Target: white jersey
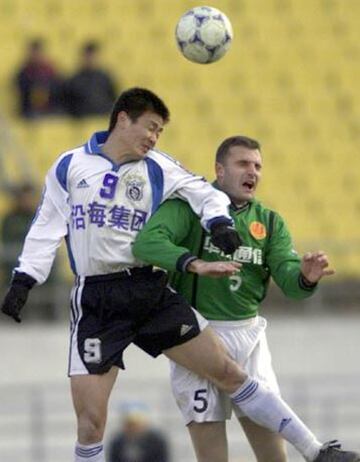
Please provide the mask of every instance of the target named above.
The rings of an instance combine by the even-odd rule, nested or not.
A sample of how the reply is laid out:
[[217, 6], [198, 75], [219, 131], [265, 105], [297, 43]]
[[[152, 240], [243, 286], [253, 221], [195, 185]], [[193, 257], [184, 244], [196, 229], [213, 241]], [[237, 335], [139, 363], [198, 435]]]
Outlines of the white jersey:
[[202, 178], [187, 171], [176, 161], [166, 154], [156, 150], [150, 150], [144, 159], [125, 163], [118, 165], [102, 153], [101, 146], [107, 140], [108, 132], [99, 132], [94, 134], [86, 144], [61, 155], [48, 172], [41, 203], [25, 241], [24, 247], [16, 271], [27, 273], [41, 283], [47, 280], [57, 249], [65, 236], [72, 270], [76, 275], [83, 276], [112, 273], [136, 266], [144, 266], [143, 262], [136, 260], [132, 253], [131, 248], [137, 234], [163, 201], [170, 198], [179, 198], [188, 201], [194, 211], [201, 219], [202, 226], [206, 229], [219, 217], [231, 219], [228, 213], [229, 199], [225, 194], [215, 189]]

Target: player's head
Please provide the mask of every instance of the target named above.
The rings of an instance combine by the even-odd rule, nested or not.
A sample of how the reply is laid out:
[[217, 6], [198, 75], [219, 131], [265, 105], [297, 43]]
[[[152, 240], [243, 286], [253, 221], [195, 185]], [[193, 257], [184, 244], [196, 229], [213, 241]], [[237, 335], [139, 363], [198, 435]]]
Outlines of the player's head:
[[152, 112], [161, 118], [164, 124], [168, 122], [170, 114], [168, 109], [162, 100], [155, 94], [149, 90], [135, 87], [127, 90], [122, 93], [121, 94], [115, 103], [110, 117], [109, 132], [111, 132], [115, 127], [117, 123], [119, 113], [125, 112], [132, 122], [136, 122], [137, 119], [146, 112]]
[[169, 111], [161, 99], [149, 90], [138, 88], [132, 88], [122, 93], [116, 102], [113, 109], [110, 119], [109, 131], [111, 136], [117, 139], [118, 144], [121, 144], [123, 150], [134, 159], [140, 159], [145, 156], [148, 151], [154, 147], [165, 125], [169, 119]]
[[234, 204], [240, 206], [253, 198], [259, 181], [261, 176], [262, 160], [260, 149], [261, 147], [259, 142], [251, 138], [244, 136], [234, 136], [224, 140], [217, 149], [216, 156], [216, 175], [218, 184], [223, 191], [228, 194]]

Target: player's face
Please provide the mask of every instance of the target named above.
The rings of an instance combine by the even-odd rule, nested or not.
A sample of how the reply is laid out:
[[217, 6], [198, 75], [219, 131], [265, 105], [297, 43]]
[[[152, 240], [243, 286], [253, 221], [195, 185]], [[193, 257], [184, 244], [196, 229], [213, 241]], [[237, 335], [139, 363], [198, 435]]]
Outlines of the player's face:
[[162, 131], [163, 131], [164, 121], [162, 117], [155, 113], [148, 111], [139, 116], [134, 122], [124, 112], [119, 114], [119, 124], [121, 132], [121, 141], [127, 154], [132, 156], [135, 158], [143, 158], [149, 150], [154, 147]]
[[217, 163], [216, 166], [217, 181], [224, 192], [228, 194], [232, 201], [239, 206], [254, 198], [256, 189], [261, 176], [262, 162], [260, 151], [251, 149], [241, 146], [232, 146], [229, 151], [228, 155], [225, 159], [223, 164]]

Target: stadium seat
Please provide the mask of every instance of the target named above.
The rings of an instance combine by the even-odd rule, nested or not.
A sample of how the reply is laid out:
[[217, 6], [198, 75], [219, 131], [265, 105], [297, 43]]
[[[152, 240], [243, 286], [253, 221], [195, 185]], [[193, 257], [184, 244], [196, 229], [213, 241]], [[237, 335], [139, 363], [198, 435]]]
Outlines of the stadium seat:
[[[38, 0], [32, 7], [24, 0], [0, 0], [0, 8], [5, 19], [0, 29], [0, 37], [4, 45], [0, 69], [0, 99], [2, 109], [10, 118], [21, 143], [27, 148], [29, 158], [36, 168], [38, 182], [59, 151], [84, 141], [97, 126], [106, 127], [107, 121], [87, 121], [77, 124], [65, 119], [42, 121], [28, 126], [14, 117], [14, 93], [10, 81], [28, 39], [35, 35], [44, 37], [48, 44], [48, 50], [65, 74], [76, 67], [79, 48], [84, 40], [95, 38], [104, 44], [104, 63], [124, 87], [137, 85], [149, 87], [162, 96], [171, 109], [171, 121], [160, 141], [159, 147], [168, 151], [190, 168], [212, 180], [214, 151], [223, 138], [238, 133], [256, 137], [262, 142], [264, 155], [264, 183], [258, 194], [264, 202], [275, 208], [286, 218], [300, 248], [321, 243], [333, 254], [341, 274], [349, 269], [360, 276], [360, 266], [352, 264], [360, 252], [355, 245], [347, 252], [337, 250], [359, 227], [359, 157], [360, 137], [359, 122], [360, 92], [357, 83], [359, 72], [359, 27], [360, 1], [272, 0], [263, 3], [260, 15], [256, 3], [242, 0], [218, 0], [212, 5], [223, 10], [231, 19], [234, 31], [234, 41], [228, 54], [220, 62], [209, 65], [199, 65], [186, 61], [177, 50], [174, 38], [174, 27], [179, 16], [193, 5], [186, 0], [178, 0], [170, 9], [168, 0], [123, 0], [119, 3], [108, 0]], [[341, 221], [333, 209], [341, 211]]]

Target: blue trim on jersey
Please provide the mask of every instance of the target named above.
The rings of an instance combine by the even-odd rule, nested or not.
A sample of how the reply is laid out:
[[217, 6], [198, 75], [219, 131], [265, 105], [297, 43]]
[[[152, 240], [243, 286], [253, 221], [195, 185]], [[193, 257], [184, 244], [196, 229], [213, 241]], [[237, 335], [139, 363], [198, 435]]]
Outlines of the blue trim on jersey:
[[67, 177], [69, 165], [71, 160], [73, 156], [73, 154], [69, 154], [65, 156], [64, 156], [59, 163], [56, 168], [56, 177], [63, 189], [67, 192]]
[[92, 154], [102, 154], [102, 151], [100, 146], [98, 145], [105, 143], [109, 135], [109, 131], [102, 131], [98, 132], [95, 132], [91, 137], [86, 146], [86, 149], [87, 153]]
[[69, 233], [70, 229], [69, 230], [69, 225], [67, 225], [68, 232], [65, 238], [66, 245], [69, 259], [71, 268], [75, 276], [76, 275], [77, 275], [75, 260], [73, 255], [70, 243], [70, 237]]
[[152, 207], [151, 214], [153, 214], [157, 209], [162, 201], [164, 188], [164, 181], [163, 172], [160, 166], [152, 159], [147, 157], [145, 161], [147, 165], [150, 183], [152, 190]]
[[88, 154], [98, 155], [102, 157], [111, 163], [113, 171], [117, 172], [122, 164], [118, 164], [114, 162], [111, 158], [104, 154], [100, 145], [105, 143], [109, 135], [109, 131], [100, 131], [93, 134], [88, 142], [85, 146], [85, 152]]

